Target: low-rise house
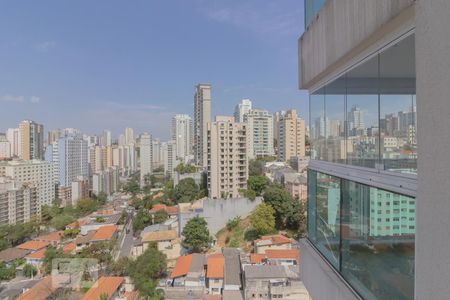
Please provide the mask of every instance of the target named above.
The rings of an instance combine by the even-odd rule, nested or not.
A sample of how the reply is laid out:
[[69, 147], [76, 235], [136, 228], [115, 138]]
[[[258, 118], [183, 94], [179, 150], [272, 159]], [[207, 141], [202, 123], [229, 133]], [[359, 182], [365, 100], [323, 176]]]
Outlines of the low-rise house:
[[248, 265], [244, 267], [244, 287], [245, 299], [262, 299], [269, 300], [273, 299], [304, 300], [309, 300], [309, 294], [301, 281], [298, 266], [257, 265]]
[[47, 248], [43, 248], [39, 250], [31, 253], [26, 256], [25, 257], [26, 262], [38, 268], [42, 265], [45, 254], [45, 253], [47, 250]]
[[[112, 225], [116, 225], [119, 221], [121, 217], [121, 213], [109, 214], [101, 214], [97, 213], [89, 216], [89, 218], [86, 222], [85, 224], [81, 225], [80, 229], [80, 233], [85, 236], [88, 232], [92, 230], [96, 230], [104, 226]], [[111, 211], [106, 211], [109, 212], [113, 212]]]
[[206, 262], [205, 255], [195, 253], [184, 256], [179, 257], [173, 270], [170, 277], [173, 281], [171, 286], [178, 287], [182, 286], [189, 287], [205, 287], [205, 268]]
[[48, 242], [51, 245], [56, 248], [59, 246], [60, 246], [64, 232], [62, 231], [57, 231], [44, 235], [38, 236], [35, 240], [44, 242]]
[[31, 250], [27, 249], [13, 248], [10, 248], [0, 251], [0, 263], [5, 263], [8, 267], [17, 260], [23, 258], [30, 253], [31, 253]]
[[266, 255], [264, 254], [255, 253], [251, 253], [250, 256], [250, 262], [252, 265], [259, 264], [264, 264], [266, 260]]
[[158, 250], [165, 254], [168, 261], [176, 259], [180, 256], [181, 250], [181, 242], [175, 230], [163, 230], [165, 231], [146, 232], [141, 234], [141, 240], [133, 246], [132, 253], [134, 257], [140, 256], [149, 246], [149, 244], [153, 242], [157, 244]]
[[121, 293], [121, 288], [124, 282], [124, 277], [100, 277], [94, 284], [86, 293], [81, 300], [97, 300], [101, 299], [110, 300], [123, 300]]
[[167, 212], [168, 216], [172, 218], [176, 218], [178, 214], [178, 206], [168, 206], [164, 204], [155, 204], [149, 211], [149, 213], [153, 215], [154, 214], [158, 211], [163, 210], [166, 212]]
[[76, 252], [78, 252], [82, 250], [84, 248], [89, 246], [92, 238], [96, 232], [97, 231], [94, 230], [87, 232], [87, 234], [78, 236], [75, 240], [76, 248]]
[[244, 300], [243, 290], [227, 290], [223, 292], [222, 300]]
[[162, 224], [154, 224], [149, 226], [148, 226], [143, 229], [140, 234], [141, 238], [142, 238], [145, 233], [154, 232], [162, 231], [166, 231], [171, 229], [170, 226]]
[[66, 230], [76, 229], [79, 228], [87, 222], [87, 218], [80, 218], [82, 219], [78, 219], [78, 220], [67, 225], [65, 227]]
[[208, 256], [207, 261], [207, 272], [206, 276], [207, 280], [206, 284], [210, 295], [221, 295], [223, 290], [224, 282], [224, 268], [225, 260], [223, 254], [214, 254]]
[[268, 264], [275, 265], [299, 265], [300, 259], [300, 253], [298, 249], [268, 249], [265, 254], [266, 258]]
[[266, 250], [271, 249], [291, 249], [293, 240], [284, 236], [280, 234], [276, 234], [278, 235], [273, 235], [263, 236], [259, 239], [254, 241], [254, 252], [257, 253], [261, 254], [265, 254]]
[[222, 250], [224, 257], [225, 264], [224, 267], [224, 291], [238, 291], [242, 289], [241, 273], [242, 273], [241, 267], [240, 256], [240, 252], [238, 249], [230, 248], [225, 248]]
[[31, 240], [17, 246], [16, 248], [25, 250], [29, 250], [32, 253], [40, 250], [49, 246], [51, 244], [48, 242], [33, 240]]
[[62, 249], [63, 253], [67, 254], [71, 254], [75, 253], [76, 249], [76, 245], [77, 246], [75, 242], [70, 242], [68, 243], [64, 245], [63, 245]]
[[103, 226], [97, 229], [91, 238], [90, 241], [91, 245], [93, 243], [105, 241], [109, 241], [113, 239], [117, 238], [117, 226], [115, 225], [106, 225], [108, 226]]
[[55, 290], [55, 287], [52, 282], [52, 278], [51, 276], [47, 276], [33, 286], [28, 290], [26, 291], [15, 300], [45, 300], [49, 298]]

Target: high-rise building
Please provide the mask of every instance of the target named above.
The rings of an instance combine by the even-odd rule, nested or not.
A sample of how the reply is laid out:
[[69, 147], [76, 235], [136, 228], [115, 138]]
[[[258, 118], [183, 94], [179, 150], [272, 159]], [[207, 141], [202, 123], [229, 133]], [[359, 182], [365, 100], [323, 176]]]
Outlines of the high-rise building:
[[172, 140], [162, 144], [162, 148], [164, 163], [164, 170], [165, 174], [171, 178], [173, 178], [174, 172], [175, 167], [176, 169], [177, 163], [177, 153], [176, 142]]
[[133, 128], [131, 128], [127, 127], [125, 130], [125, 145], [134, 144], [135, 141], [134, 136], [134, 132]]
[[235, 110], [234, 114], [235, 122], [240, 123], [244, 122], [244, 120], [245, 114], [249, 113], [249, 112], [252, 108], [252, 103], [250, 99], [242, 99], [240, 103], [235, 106]]
[[150, 134], [148, 133], [144, 133], [140, 135], [140, 181], [142, 187], [145, 183], [145, 179], [144, 181], [146, 175], [151, 175], [152, 173], [152, 138]]
[[61, 135], [60, 130], [49, 130], [47, 133], [47, 138], [46, 145], [49, 145], [56, 141], [60, 136]]
[[221, 116], [217, 116], [215, 122], [208, 123], [208, 154], [207, 158], [208, 164], [207, 168], [208, 172], [208, 189], [209, 197], [214, 198], [220, 198], [239, 197], [241, 189], [247, 189], [248, 169], [247, 129], [245, 123], [238, 123], [234, 122], [234, 117]]
[[11, 157], [11, 145], [5, 135], [0, 134], [0, 160], [5, 159], [7, 159]]
[[105, 147], [113, 145], [112, 144], [112, 138], [111, 131], [107, 130], [104, 130], [102, 135], [101, 138], [101, 146]]
[[13, 180], [6, 177], [0, 177], [0, 225], [12, 225], [19, 223], [29, 222], [34, 217], [38, 217], [38, 201], [36, 187], [25, 185], [18, 181]]
[[172, 139], [176, 144], [176, 156], [183, 160], [187, 157], [191, 155], [192, 145], [192, 120], [189, 115], [181, 114], [176, 114], [172, 120], [172, 124], [171, 131]]
[[64, 187], [71, 187], [72, 182], [77, 180], [78, 176], [89, 177], [88, 150], [87, 142], [79, 135], [66, 135], [60, 137], [50, 145], [49, 144], [46, 150], [45, 159], [54, 164], [54, 177], [58, 185]]
[[0, 162], [0, 177], [9, 177], [10, 180], [18, 181], [25, 186], [30, 187], [35, 187], [37, 194], [37, 208], [36, 212], [39, 216], [41, 212], [41, 206], [46, 205], [52, 205], [55, 199], [55, 190], [53, 168], [53, 164], [49, 162], [38, 160], [30, 160], [26, 161], [22, 160], [14, 160], [12, 161], [8, 161]]
[[7, 131], [6, 136], [8, 141], [9, 141], [11, 149], [10, 152], [12, 157], [19, 157], [19, 156], [21, 152], [21, 143], [20, 132], [19, 128], [9, 128]]
[[248, 155], [250, 159], [261, 156], [269, 156], [274, 155], [273, 134], [273, 116], [266, 110], [256, 109], [252, 109], [244, 115], [244, 120], [247, 125], [248, 135]]
[[76, 205], [79, 200], [81, 199], [85, 199], [89, 197], [89, 181], [87, 177], [79, 176], [78, 176], [76, 180], [72, 182], [71, 187], [71, 194], [72, 200], [71, 198], [72, 205]]
[[[448, 180], [450, 172], [448, 128], [450, 75], [446, 67], [450, 61], [448, 54], [450, 1], [439, 1], [437, 5], [429, 1], [399, 0], [360, 1], [306, 0], [306, 29], [299, 41], [300, 88], [309, 90], [310, 123], [313, 134], [314, 120], [321, 117], [339, 121], [341, 128], [338, 138], [327, 136], [310, 136], [311, 157], [308, 167], [308, 221], [307, 238], [300, 242], [302, 256], [300, 268], [303, 281], [313, 299], [447, 299], [450, 292], [447, 278], [443, 276], [448, 270], [448, 252], [450, 240], [443, 237], [448, 235], [449, 227], [443, 220], [448, 220], [450, 187]], [[337, 131], [331, 122], [330, 134], [334, 135]], [[374, 16], [370, 21], [363, 16]], [[339, 153], [339, 158], [328, 153]]]
[[298, 117], [296, 110], [291, 109], [286, 112], [281, 118], [279, 123], [279, 127], [278, 158], [279, 161], [288, 161], [291, 157], [300, 156], [305, 156], [305, 123], [303, 119]]
[[196, 164], [203, 167], [207, 167], [207, 153], [208, 149], [207, 140], [207, 123], [211, 121], [211, 84], [198, 84], [196, 87], [194, 99], [194, 152], [195, 160]]
[[45, 142], [43, 137], [44, 131], [43, 125], [35, 123], [34, 121], [24, 120], [19, 125], [20, 146], [19, 148], [21, 152], [19, 156], [24, 160], [43, 159], [44, 153], [43, 143]]
[[162, 153], [161, 148], [161, 143], [159, 139], [153, 139], [152, 142], [152, 163], [155, 168], [163, 165]]
[[92, 183], [92, 191], [95, 195], [99, 195], [99, 193], [104, 193], [109, 196], [118, 191], [119, 189], [119, 171], [117, 167], [111, 167], [97, 173], [93, 174]]

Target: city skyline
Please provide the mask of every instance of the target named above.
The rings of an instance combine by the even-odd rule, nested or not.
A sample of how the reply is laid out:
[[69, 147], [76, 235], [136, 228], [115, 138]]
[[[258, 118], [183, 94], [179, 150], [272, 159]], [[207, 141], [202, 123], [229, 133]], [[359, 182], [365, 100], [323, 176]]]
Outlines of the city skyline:
[[[0, 90], [0, 106], [9, 114], [1, 114], [0, 128], [8, 128], [24, 119], [32, 119], [50, 129], [73, 127], [89, 134], [99, 133], [108, 128], [115, 136], [126, 127], [132, 127], [138, 133], [147, 131], [162, 139], [169, 139], [170, 125], [161, 128], [160, 124], [169, 124], [174, 114], [192, 113], [192, 98], [195, 82], [207, 82], [213, 85], [213, 100], [212, 115], [233, 114], [234, 105], [244, 98], [251, 98], [258, 108], [263, 108], [272, 112], [282, 109], [276, 105], [282, 101], [286, 107], [294, 107], [306, 118], [307, 107], [306, 94], [298, 91], [295, 64], [297, 51], [296, 38], [303, 25], [301, 3], [289, 0], [280, 5], [255, 1], [240, 3], [236, 1], [213, 3], [204, 1], [161, 3], [138, 2], [132, 5], [124, 5], [117, 2], [97, 3], [85, 11], [83, 2], [64, 5], [54, 2], [51, 12], [32, 2], [26, 14], [20, 6], [12, 2], [4, 6], [0, 14], [3, 25], [0, 31], [4, 39], [0, 44], [0, 62], [8, 72], [0, 76], [3, 84]], [[172, 52], [181, 46], [187, 47], [186, 51]], [[203, 38], [204, 34], [210, 37], [205, 48]], [[182, 31], [174, 24], [186, 24]], [[269, 35], [273, 31], [281, 32], [280, 36]], [[6, 29], [15, 26], [14, 34]], [[53, 22], [58, 22], [58, 27], [51, 26]], [[122, 22], [110, 22], [119, 18]]]

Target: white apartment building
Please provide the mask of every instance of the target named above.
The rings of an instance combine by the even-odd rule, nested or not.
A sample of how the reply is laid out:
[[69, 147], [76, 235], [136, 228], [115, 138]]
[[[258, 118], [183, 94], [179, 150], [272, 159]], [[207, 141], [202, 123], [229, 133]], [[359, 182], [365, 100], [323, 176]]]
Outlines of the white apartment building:
[[128, 126], [125, 130], [125, 139], [124, 141], [126, 145], [133, 144], [135, 143], [134, 135], [134, 131], [133, 128], [128, 128]]
[[38, 205], [36, 187], [26, 186], [19, 182], [10, 179], [6, 177], [0, 177], [0, 225], [14, 224], [19, 223], [29, 222], [33, 216], [37, 215]]
[[78, 201], [78, 200], [86, 198], [90, 197], [89, 196], [89, 182], [88, 178], [82, 176], [78, 176], [76, 180], [71, 183], [71, 195], [72, 205], [76, 205]]
[[247, 188], [248, 171], [247, 138], [247, 125], [244, 123], [235, 123], [233, 117], [221, 116], [217, 116], [215, 122], [208, 123], [208, 178], [208, 187], [209, 197], [214, 198], [218, 198], [239, 197], [239, 190]]
[[11, 147], [10, 143], [4, 135], [0, 135], [0, 160], [2, 159], [6, 159], [11, 157]]
[[179, 158], [184, 160], [187, 157], [191, 155], [192, 143], [192, 119], [189, 115], [183, 114], [176, 114], [172, 120], [172, 125], [171, 130], [172, 140], [174, 140], [176, 144], [176, 156]]
[[278, 159], [280, 161], [288, 161], [291, 157], [298, 156], [305, 156], [305, 121], [301, 118], [298, 117], [296, 110], [288, 110], [285, 114], [281, 116], [279, 124]]
[[38, 201], [37, 210], [37, 214], [40, 215], [41, 207], [43, 205], [51, 205], [55, 199], [55, 188], [53, 174], [53, 164], [49, 162], [37, 160], [31, 160], [27, 161], [21, 160], [0, 162], [0, 176], [9, 177], [10, 179], [18, 181], [25, 185], [37, 188], [37, 197]]
[[252, 109], [244, 115], [244, 120], [247, 125], [248, 137], [248, 152], [249, 160], [259, 156], [269, 156], [274, 155], [274, 147], [273, 142], [274, 138], [273, 133], [273, 117], [267, 110], [257, 109]]
[[236, 123], [241, 123], [245, 121], [245, 115], [250, 112], [250, 111], [252, 108], [252, 103], [250, 99], [242, 99], [240, 103], [235, 106], [234, 118]]
[[111, 131], [107, 130], [104, 130], [101, 139], [101, 146], [107, 147], [112, 145], [112, 138]]
[[140, 137], [140, 178], [141, 186], [145, 185], [144, 184], [144, 179], [145, 175], [153, 173], [152, 172], [152, 139], [151, 135], [147, 133], [143, 133]]
[[93, 174], [92, 183], [92, 192], [97, 195], [102, 192], [109, 196], [110, 195], [119, 190], [119, 171], [117, 167], [110, 167], [100, 172]]
[[19, 155], [21, 152], [20, 132], [19, 128], [9, 128], [6, 133], [6, 137], [10, 144], [11, 150], [10, 149], [11, 156], [15, 157], [19, 157]]
[[170, 178], [173, 178], [174, 172], [174, 170], [178, 164], [176, 152], [176, 142], [174, 141], [169, 141], [167, 142], [162, 144], [162, 148], [164, 164], [164, 171], [166, 175], [170, 176]]
[[208, 150], [207, 141], [207, 123], [211, 121], [211, 84], [198, 84], [196, 87], [194, 99], [194, 152], [195, 160], [196, 164], [203, 167], [207, 167], [207, 154]]
[[128, 176], [136, 172], [136, 152], [134, 144], [125, 145], [112, 148], [112, 166], [118, 166], [120, 173], [124, 176]]

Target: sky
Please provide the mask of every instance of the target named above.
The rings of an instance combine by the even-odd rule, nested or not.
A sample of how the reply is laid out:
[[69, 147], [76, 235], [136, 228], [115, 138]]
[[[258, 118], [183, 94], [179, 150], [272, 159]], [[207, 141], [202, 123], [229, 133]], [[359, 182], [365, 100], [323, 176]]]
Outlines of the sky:
[[136, 134], [146, 131], [163, 140], [169, 138], [171, 117], [179, 113], [192, 115], [194, 87], [197, 83], [212, 83], [212, 115], [231, 115], [236, 104], [243, 98], [251, 98], [254, 107], [267, 109], [272, 112], [294, 108], [306, 119], [308, 114], [307, 93], [298, 90], [298, 59], [297, 41], [304, 28], [303, 0], [144, 0], [75, 0], [68, 1], [52, 0], [0, 0], [0, 132], [17, 125], [22, 119], [31, 119], [44, 125], [46, 130], [69, 127], [77, 128], [88, 134], [100, 133], [104, 129], [110, 129], [116, 137], [127, 127], [133, 127]]

